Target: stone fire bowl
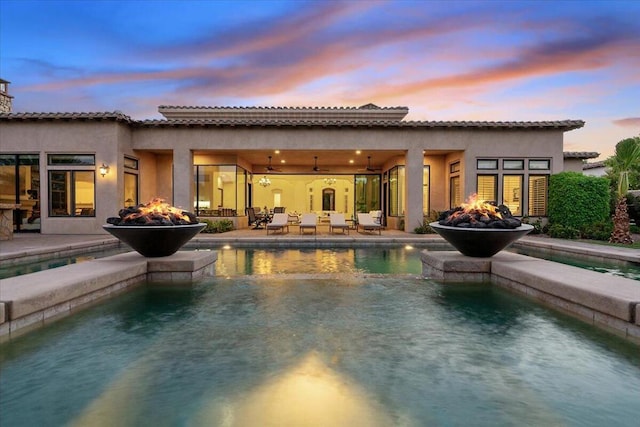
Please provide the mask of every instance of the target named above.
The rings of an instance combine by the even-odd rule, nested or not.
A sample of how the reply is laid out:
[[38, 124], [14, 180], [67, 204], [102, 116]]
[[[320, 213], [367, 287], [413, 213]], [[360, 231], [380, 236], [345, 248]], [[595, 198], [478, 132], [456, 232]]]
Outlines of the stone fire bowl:
[[171, 255], [176, 252], [193, 237], [206, 227], [206, 223], [199, 223], [195, 224], [168, 226], [120, 226], [108, 224], [102, 226], [105, 230], [126, 244], [145, 257], [162, 257]]
[[490, 257], [502, 250], [521, 237], [527, 234], [533, 229], [533, 225], [525, 224], [513, 229], [481, 228], [469, 228], [446, 226], [441, 225], [437, 222], [433, 222], [429, 224], [431, 228], [464, 255], [472, 257]]

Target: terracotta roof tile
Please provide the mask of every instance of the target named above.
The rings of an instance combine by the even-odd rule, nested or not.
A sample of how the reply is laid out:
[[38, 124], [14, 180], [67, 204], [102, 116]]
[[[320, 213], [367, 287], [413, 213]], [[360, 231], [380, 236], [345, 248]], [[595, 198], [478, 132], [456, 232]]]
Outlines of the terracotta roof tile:
[[59, 120], [63, 121], [82, 120], [113, 120], [118, 121], [133, 122], [133, 120], [128, 116], [119, 111], [112, 112], [60, 112], [56, 113], [50, 112], [42, 112], [36, 113], [32, 112], [22, 113], [0, 113], [0, 120], [23, 121], [36, 121], [40, 120], [45, 121], [52, 121]]
[[583, 170], [586, 170], [598, 168], [605, 167], [605, 162], [603, 161], [597, 161], [595, 162], [587, 163], [583, 165]]
[[188, 126], [199, 127], [203, 126], [214, 127], [239, 126], [246, 127], [364, 127], [405, 128], [467, 128], [490, 129], [509, 129], [513, 128], [524, 129], [558, 129], [567, 131], [580, 128], [585, 125], [583, 120], [571, 120], [536, 122], [532, 121], [524, 122], [463, 121], [405, 121], [369, 120], [365, 121], [359, 120], [328, 120], [319, 122], [310, 120], [209, 120], [202, 119], [187, 120], [144, 120], [135, 123], [144, 127]]
[[[134, 126], [141, 127], [283, 127], [349, 127], [360, 128], [364, 127], [373, 128], [464, 128], [487, 129], [555, 129], [567, 131], [583, 127], [585, 122], [581, 120], [537, 121], [408, 121], [386, 120], [319, 120], [285, 119], [280, 120], [268, 119], [224, 119], [220, 120], [204, 119], [176, 119], [168, 120], [164, 119], [134, 120], [119, 111], [112, 112], [73, 112], [51, 113], [0, 113], [0, 121], [57, 121], [89, 120], [100, 121], [110, 120], [129, 123]], [[599, 153], [572, 153], [566, 152], [564, 158], [571, 157], [593, 158], [598, 157]]]
[[593, 152], [564, 152], [563, 154], [565, 159], [570, 158], [584, 159], [588, 159], [597, 158], [600, 154], [601, 153]]

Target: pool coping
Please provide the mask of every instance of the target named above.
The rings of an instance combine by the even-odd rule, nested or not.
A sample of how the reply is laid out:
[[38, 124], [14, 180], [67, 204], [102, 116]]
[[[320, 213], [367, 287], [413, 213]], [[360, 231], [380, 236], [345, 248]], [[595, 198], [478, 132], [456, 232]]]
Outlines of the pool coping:
[[546, 260], [508, 252], [501, 252], [489, 258], [476, 258], [468, 257], [454, 251], [432, 251], [424, 250], [421, 254], [423, 265], [423, 276], [445, 283], [466, 282], [490, 283], [511, 290], [576, 317], [593, 325], [617, 334], [632, 342], [640, 344], [640, 284], [636, 280], [615, 276], [611, 276], [577, 267]]
[[214, 265], [217, 258], [217, 251], [180, 251], [173, 255], [160, 258], [146, 258], [134, 252], [130, 252], [57, 268], [54, 276], [47, 270], [0, 280], [0, 342], [36, 328], [59, 318], [67, 316], [96, 302], [146, 282], [154, 284], [190, 285], [194, 280], [214, 274]]

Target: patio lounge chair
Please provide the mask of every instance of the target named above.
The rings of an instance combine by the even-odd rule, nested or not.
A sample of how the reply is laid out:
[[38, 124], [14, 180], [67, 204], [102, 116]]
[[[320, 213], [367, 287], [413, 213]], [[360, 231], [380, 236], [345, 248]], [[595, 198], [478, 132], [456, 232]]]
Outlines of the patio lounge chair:
[[317, 234], [317, 214], [313, 213], [306, 213], [302, 215], [299, 225], [300, 229], [300, 234], [303, 234], [305, 229], [312, 229], [314, 232], [314, 234]]
[[365, 231], [373, 231], [378, 230], [378, 233], [381, 234], [382, 225], [375, 222], [371, 215], [367, 213], [358, 213], [358, 231], [361, 227]]
[[280, 230], [283, 234], [285, 229], [289, 232], [288, 217], [287, 213], [278, 213], [274, 214], [271, 222], [266, 224], [267, 235], [269, 234], [269, 230], [275, 231]]
[[343, 234], [349, 234], [349, 230], [350, 226], [346, 223], [345, 219], [344, 214], [332, 213], [330, 216], [330, 233], [333, 233], [334, 229], [342, 230]]

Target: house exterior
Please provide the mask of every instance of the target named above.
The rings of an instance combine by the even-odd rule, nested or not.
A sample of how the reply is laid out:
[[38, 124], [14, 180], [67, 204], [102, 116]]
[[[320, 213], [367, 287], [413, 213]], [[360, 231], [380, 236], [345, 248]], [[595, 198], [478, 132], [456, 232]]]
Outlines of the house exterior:
[[595, 162], [584, 163], [582, 170], [584, 175], [599, 177], [605, 177], [607, 172], [607, 167], [604, 161], [597, 161]]
[[351, 217], [361, 211], [383, 210], [385, 226], [411, 232], [429, 211], [442, 211], [458, 205], [469, 195], [477, 192], [481, 198], [507, 204], [516, 216], [546, 216], [548, 176], [564, 170], [563, 133], [584, 126], [581, 120], [530, 122], [406, 121], [407, 107], [380, 107], [370, 104], [358, 108], [238, 107], [202, 107], [160, 106], [163, 120], [135, 120], [120, 112], [82, 113], [0, 113], [0, 203], [20, 203], [14, 214], [15, 231], [36, 230], [46, 234], [103, 234], [102, 225], [121, 208], [161, 197], [170, 203], [204, 217], [231, 219], [238, 228], [248, 227], [244, 208], [284, 206], [287, 212], [318, 212], [321, 216], [340, 211]]

